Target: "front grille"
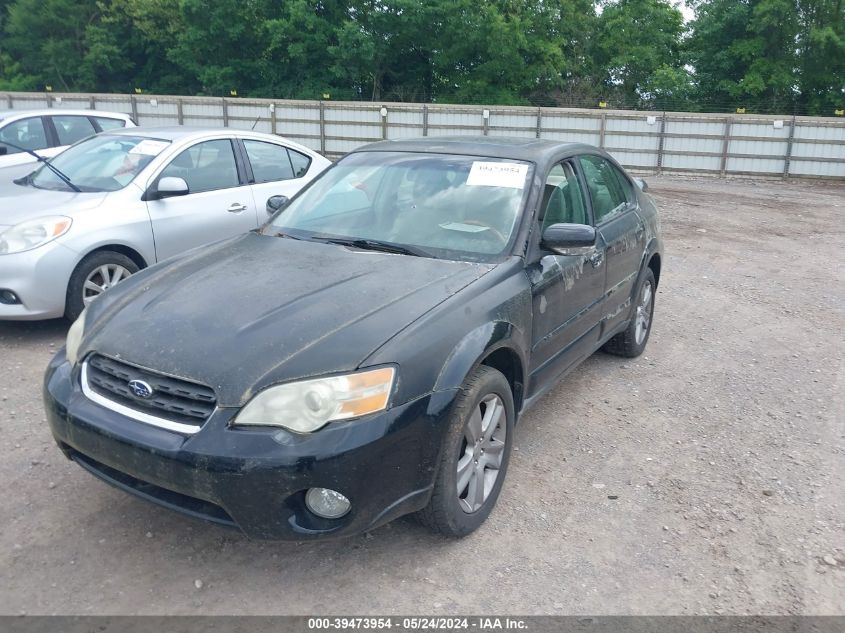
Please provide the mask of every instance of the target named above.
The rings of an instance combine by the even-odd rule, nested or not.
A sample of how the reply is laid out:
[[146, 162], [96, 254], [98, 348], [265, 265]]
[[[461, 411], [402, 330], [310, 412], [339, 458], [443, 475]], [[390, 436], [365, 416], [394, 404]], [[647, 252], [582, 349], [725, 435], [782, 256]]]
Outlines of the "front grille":
[[[90, 389], [104, 398], [134, 410], [160, 418], [179, 423], [199, 427], [210, 417], [216, 406], [216, 395], [210, 387], [178, 378], [167, 376], [98, 354], [93, 354], [87, 361], [87, 382]], [[129, 386], [130, 381], [143, 381], [152, 388], [152, 395], [147, 398], [137, 396]]]

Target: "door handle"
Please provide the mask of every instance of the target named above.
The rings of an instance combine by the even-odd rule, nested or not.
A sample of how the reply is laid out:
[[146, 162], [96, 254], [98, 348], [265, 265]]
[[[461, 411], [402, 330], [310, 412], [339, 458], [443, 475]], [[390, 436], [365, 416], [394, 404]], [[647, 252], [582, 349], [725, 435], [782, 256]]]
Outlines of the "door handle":
[[598, 268], [603, 263], [604, 255], [602, 251], [595, 250], [591, 255], [586, 258], [591, 264], [594, 268]]
[[246, 205], [238, 203], [234, 203], [228, 208], [228, 212], [235, 213], [239, 213], [246, 210], [247, 209]]

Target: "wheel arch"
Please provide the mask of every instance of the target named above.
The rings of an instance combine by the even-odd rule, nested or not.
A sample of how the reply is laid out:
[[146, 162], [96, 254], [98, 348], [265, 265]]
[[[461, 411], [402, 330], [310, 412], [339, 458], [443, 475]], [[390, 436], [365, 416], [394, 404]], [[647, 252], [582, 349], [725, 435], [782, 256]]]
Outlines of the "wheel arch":
[[524, 393], [526, 364], [512, 338], [514, 326], [508, 322], [498, 321], [487, 323], [470, 332], [457, 344], [441, 370], [434, 387], [435, 391], [447, 390], [460, 388], [472, 371], [480, 365], [484, 365], [500, 371], [509, 382], [514, 400], [514, 405], [517, 412], [521, 409]]
[[659, 284], [660, 275], [661, 267], [661, 257], [659, 252], [654, 252], [648, 260], [647, 267], [651, 269], [654, 275], [655, 279], [655, 289]]
[[73, 270], [85, 259], [92, 255], [100, 252], [113, 251], [124, 255], [130, 259], [141, 269], [147, 268], [148, 264], [143, 256], [135, 249], [124, 244], [113, 243], [98, 246], [92, 249], [79, 258]]

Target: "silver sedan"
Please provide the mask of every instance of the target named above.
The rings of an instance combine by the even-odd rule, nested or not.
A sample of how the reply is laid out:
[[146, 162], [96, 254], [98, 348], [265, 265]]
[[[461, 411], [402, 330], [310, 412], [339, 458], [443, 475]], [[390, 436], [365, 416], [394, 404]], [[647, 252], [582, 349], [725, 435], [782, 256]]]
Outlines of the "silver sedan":
[[138, 270], [193, 247], [243, 233], [262, 225], [267, 217], [266, 202], [272, 195], [291, 197], [330, 165], [329, 161], [309, 149], [278, 136], [234, 130], [177, 128], [138, 128], [106, 132], [79, 142], [31, 174], [0, 188], [0, 319], [27, 320], [66, 316], [72, 320], [100, 294]]

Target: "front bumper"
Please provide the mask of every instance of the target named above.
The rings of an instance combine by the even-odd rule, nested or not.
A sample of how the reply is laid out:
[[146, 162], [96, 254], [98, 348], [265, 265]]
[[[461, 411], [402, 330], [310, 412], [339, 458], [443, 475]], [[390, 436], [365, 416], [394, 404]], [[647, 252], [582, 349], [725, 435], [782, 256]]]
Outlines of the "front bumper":
[[[456, 392], [437, 392], [361, 420], [333, 424], [313, 434], [299, 435], [280, 429], [242, 429], [229, 426], [238, 409], [218, 409], [197, 434], [186, 436], [139, 422], [91, 402], [81, 393], [78, 368], [71, 368], [62, 351], [50, 363], [45, 377], [44, 398], [48, 421], [56, 441], [65, 454], [93, 474], [126, 491], [181, 512], [218, 523], [238, 527], [250, 537], [292, 540], [325, 536], [345, 536], [365, 531], [425, 506], [430, 496], [448, 413]], [[327, 487], [343, 493], [351, 502], [351, 512], [337, 520], [324, 520], [311, 513], [304, 504], [305, 491], [312, 487]]]
[[77, 254], [55, 240], [40, 247], [20, 253], [0, 255], [0, 288], [12, 291], [19, 297], [20, 303], [10, 304], [0, 303], [0, 320], [35, 320], [61, 317], [64, 313], [67, 287], [71, 273], [76, 263]]

